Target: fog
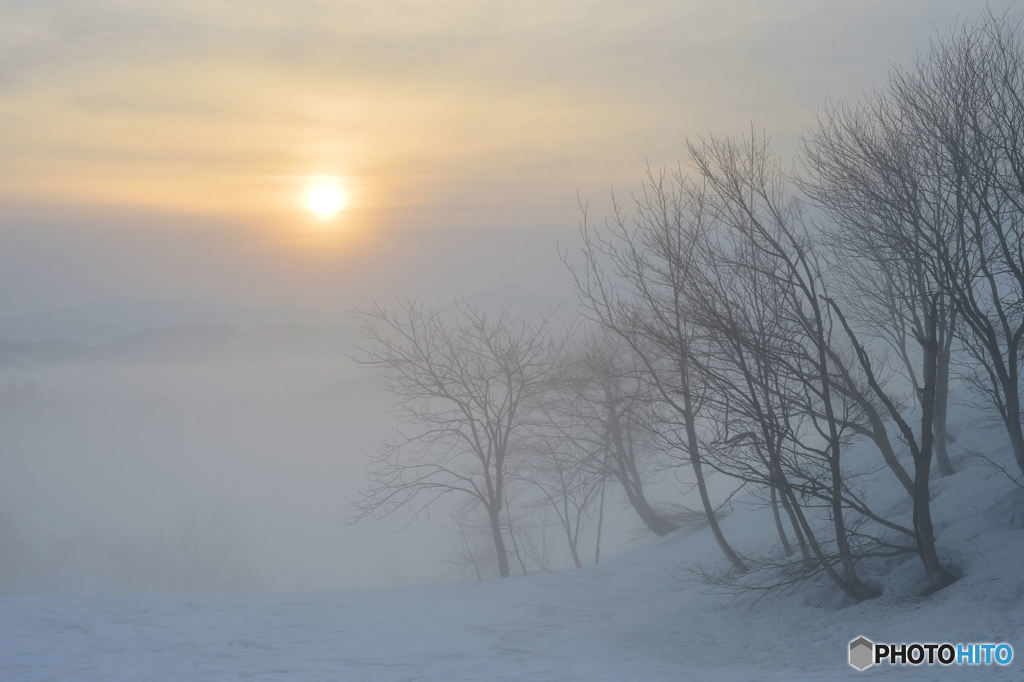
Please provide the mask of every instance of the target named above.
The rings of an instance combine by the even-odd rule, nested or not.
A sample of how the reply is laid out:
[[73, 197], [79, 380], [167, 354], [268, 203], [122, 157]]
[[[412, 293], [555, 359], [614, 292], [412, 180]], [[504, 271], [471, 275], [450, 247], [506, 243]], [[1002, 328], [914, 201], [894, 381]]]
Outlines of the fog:
[[[73, 359], [40, 366], [4, 367], [2, 424], [7, 437], [3, 499], [6, 519], [45, 570], [34, 568], [27, 589], [84, 590], [140, 589], [151, 591], [190, 587], [194, 589], [298, 588], [367, 581], [366, 561], [353, 561], [343, 547], [358, 545], [370, 530], [343, 528], [345, 500], [359, 488], [362, 449], [369, 445], [382, 407], [366, 378], [342, 362], [324, 356], [296, 361], [268, 353], [235, 359], [213, 351], [205, 354], [192, 347], [189, 357], [121, 360], [115, 355], [92, 360]], [[165, 345], [160, 351], [173, 356], [176, 348]]]
[[[46, 593], [327, 590], [453, 581], [470, 577], [457, 562], [459, 541], [443, 504], [409, 524], [408, 514], [351, 524], [353, 503], [365, 482], [366, 456], [390, 427], [387, 396], [377, 376], [346, 357], [358, 340], [355, 328], [279, 325], [250, 328], [182, 326], [141, 332], [96, 345], [50, 342], [7, 344], [0, 363], [0, 427], [5, 435], [0, 486], [0, 531], [4, 548], [0, 588], [7, 592]], [[611, 504], [609, 516], [619, 515], [619, 529], [604, 539], [610, 549], [627, 541], [636, 525], [622, 504]]]
[[[884, 81], [892, 61], [910, 62], [934, 32], [983, 2], [873, 2], [839, 9], [794, 1], [777, 5], [659, 2], [624, 16], [618, 3], [490, 14], [459, 6], [407, 6], [404, 14], [320, 3], [285, 21], [275, 3], [254, 3], [246, 10], [190, 1], [170, 9], [104, 2], [86, 9], [64, 2], [38, 9], [0, 0], [0, 369], [0, 592], [290, 591], [380, 587], [471, 578], [445, 505], [415, 519], [403, 514], [351, 524], [353, 502], [366, 484], [367, 456], [393, 425], [380, 377], [353, 362], [361, 308], [409, 296], [443, 309], [461, 296], [485, 309], [574, 317], [576, 299], [560, 253], [577, 251], [581, 203], [599, 220], [610, 213], [609, 189], [627, 203], [646, 166], [671, 165], [684, 156], [686, 136], [767, 128], [788, 159], [825, 99], [857, 95]], [[302, 213], [302, 183], [315, 174], [335, 175], [351, 195], [351, 206], [329, 224]], [[609, 500], [608, 551], [636, 541], [639, 523], [614, 491]], [[660, 474], [655, 500], [688, 503], [683, 470]]]
[[[365, 483], [366, 456], [393, 425], [380, 378], [351, 359], [360, 338], [355, 308], [370, 302], [339, 285], [338, 306], [328, 310], [312, 295], [301, 305], [256, 306], [199, 299], [172, 299], [160, 279], [180, 262], [198, 263], [184, 248], [169, 259], [124, 248], [109, 255], [106, 276], [122, 267], [119, 280], [162, 298], [106, 297], [63, 308], [5, 315], [0, 322], [0, 424], [5, 440], [0, 452], [0, 531], [3, 545], [0, 590], [11, 592], [230, 591], [318, 590], [451, 581], [468, 577], [451, 559], [456, 541], [443, 506], [409, 524], [408, 515], [351, 524], [354, 500]], [[495, 241], [491, 239], [471, 243], [433, 278], [416, 269], [413, 257], [392, 265], [405, 273], [400, 286], [448, 305], [454, 290], [450, 275], [470, 253], [494, 265], [475, 281], [493, 288], [466, 293], [468, 300], [491, 309], [512, 306], [526, 312], [572, 305], [570, 297], [534, 292], [508, 278], [529, 259], [535, 282], [565, 276], [553, 239]], [[415, 250], [435, 263], [446, 239], [466, 237], [441, 233]], [[100, 240], [111, 233], [94, 229], [92, 237]], [[207, 274], [199, 267], [190, 271], [196, 280]], [[102, 260], [96, 245], [87, 258]]]

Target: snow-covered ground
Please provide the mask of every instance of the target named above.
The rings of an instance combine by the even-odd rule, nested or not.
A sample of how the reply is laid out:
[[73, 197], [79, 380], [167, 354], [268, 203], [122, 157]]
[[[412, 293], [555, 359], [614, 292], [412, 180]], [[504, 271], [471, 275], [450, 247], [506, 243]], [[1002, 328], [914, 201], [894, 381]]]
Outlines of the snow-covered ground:
[[[707, 529], [685, 531], [582, 570], [504, 580], [393, 590], [260, 596], [7, 597], [0, 599], [0, 680], [7, 682], [93, 680], [97, 681], [272, 680], [820, 680], [889, 677], [900, 679], [1024, 679], [1024, 491], [966, 452], [982, 451], [1011, 466], [998, 428], [968, 416], [953, 426], [960, 438], [953, 450], [959, 472], [936, 482], [934, 510], [941, 554], [966, 574], [958, 583], [928, 598], [915, 597], [921, 570], [913, 555], [866, 568], [886, 589], [881, 598], [845, 607], [820, 583], [808, 584], [798, 593], [756, 600], [724, 596], [695, 580], [688, 566], [721, 566]], [[847, 665], [847, 642], [860, 634], [876, 641], [1009, 642], [1017, 651], [1010, 666], [901, 668], [878, 666], [859, 674]], [[762, 509], [741, 502], [723, 523], [726, 534], [744, 552], [770, 548], [775, 541], [771, 517]], [[865, 482], [878, 506], [909, 524], [910, 504], [885, 470]]]

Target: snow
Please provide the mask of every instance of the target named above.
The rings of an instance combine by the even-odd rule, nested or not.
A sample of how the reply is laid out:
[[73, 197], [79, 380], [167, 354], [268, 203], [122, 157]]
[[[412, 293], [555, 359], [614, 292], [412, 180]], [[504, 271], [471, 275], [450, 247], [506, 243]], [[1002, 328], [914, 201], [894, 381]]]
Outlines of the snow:
[[[904, 680], [1022, 679], [1024, 659], [1024, 490], [968, 452], [981, 450], [1009, 467], [1012, 463], [998, 427], [965, 411], [953, 428], [960, 438], [953, 449], [958, 474], [935, 482], [934, 511], [941, 555], [965, 572], [962, 580], [928, 598], [918, 597], [922, 570], [913, 555], [865, 567], [865, 573], [885, 586], [883, 597], [856, 605], [844, 604], [825, 583], [808, 583], [799, 592], [763, 598], [726, 596], [695, 579], [690, 567], [724, 568], [707, 529], [690, 529], [616, 556], [598, 566], [552, 574], [470, 583], [375, 591], [249, 596], [205, 595], [86, 597], [0, 597], [0, 681], [358, 680], [802, 680], [888, 678]], [[846, 664], [847, 642], [861, 634], [875, 641], [1005, 641], [1015, 646], [1016, 658], [1009, 666], [919, 668], [878, 666], [860, 674]], [[770, 515], [747, 498], [724, 520], [723, 528], [733, 544], [748, 552], [771, 550], [776, 540]], [[909, 524], [909, 501], [885, 469], [866, 480], [874, 500]]]

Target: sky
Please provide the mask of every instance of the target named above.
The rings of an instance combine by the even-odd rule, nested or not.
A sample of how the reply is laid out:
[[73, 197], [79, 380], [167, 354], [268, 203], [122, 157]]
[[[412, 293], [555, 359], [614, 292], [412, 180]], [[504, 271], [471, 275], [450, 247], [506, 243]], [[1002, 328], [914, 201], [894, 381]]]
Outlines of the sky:
[[[787, 155], [827, 97], [858, 97], [882, 81], [891, 63], [908, 63], [932, 35], [985, 3], [924, 0], [822, 3], [811, 0], [622, 2], [287, 2], [0, 0], [0, 314], [48, 310], [121, 295], [323, 305], [377, 295], [388, 298], [413, 287], [448, 295], [517, 280], [555, 286], [556, 242], [570, 240], [579, 220], [578, 197], [603, 201], [612, 189], [628, 195], [647, 164], [671, 165], [684, 158], [685, 140], [709, 132], [740, 135], [752, 125], [767, 131]], [[348, 208], [326, 222], [303, 209], [303, 195], [318, 177], [334, 178], [348, 197]], [[471, 257], [502, 261], [515, 242], [514, 262], [473, 279]], [[450, 282], [451, 271], [471, 271], [464, 282]], [[469, 257], [454, 244], [480, 244]], [[546, 274], [520, 271], [525, 260]]]

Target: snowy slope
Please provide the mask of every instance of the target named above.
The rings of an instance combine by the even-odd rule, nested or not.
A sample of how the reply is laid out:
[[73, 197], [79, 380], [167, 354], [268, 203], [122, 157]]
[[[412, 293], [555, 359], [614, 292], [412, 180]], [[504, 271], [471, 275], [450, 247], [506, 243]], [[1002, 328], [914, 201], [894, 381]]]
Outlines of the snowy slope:
[[[844, 608], [821, 583], [808, 585], [799, 593], [762, 599], [727, 597], [692, 579], [687, 569], [699, 557], [707, 566], [721, 566], [705, 529], [684, 531], [584, 570], [498, 581], [380, 591], [262, 596], [135, 596], [90, 598], [24, 597], [0, 599], [0, 680], [11, 682], [42, 680], [680, 680], [980, 679], [1024, 680], [1024, 492], [991, 467], [966, 456], [968, 449], [989, 452], [1009, 465], [999, 430], [974, 416], [955, 424], [958, 474], [936, 482], [935, 514], [941, 554], [966, 572], [960, 582], [926, 599], [914, 596], [921, 571], [914, 556], [867, 568], [887, 589], [880, 599]], [[877, 641], [1007, 641], [1017, 648], [1011, 666], [900, 669], [876, 667], [860, 674], [846, 665], [846, 643], [860, 634]], [[774, 539], [769, 515], [749, 503], [737, 507], [722, 526], [736, 545], [749, 552], [772, 547]], [[910, 503], [882, 470], [869, 481], [873, 497], [907, 522]]]

